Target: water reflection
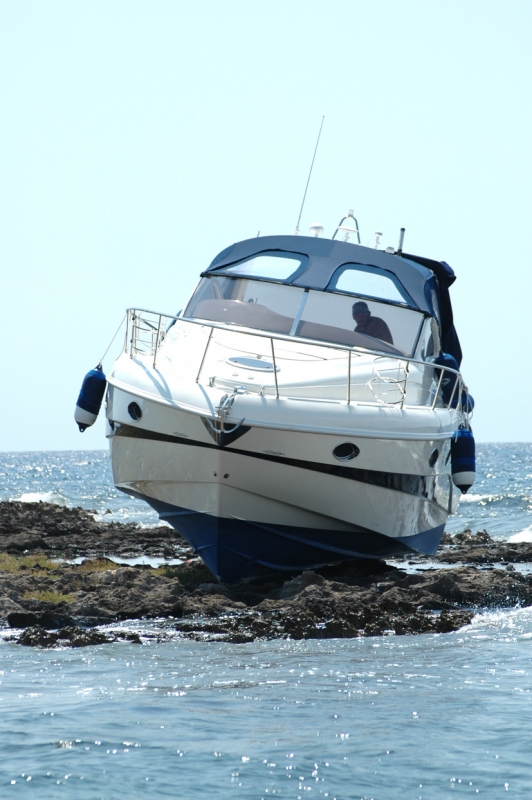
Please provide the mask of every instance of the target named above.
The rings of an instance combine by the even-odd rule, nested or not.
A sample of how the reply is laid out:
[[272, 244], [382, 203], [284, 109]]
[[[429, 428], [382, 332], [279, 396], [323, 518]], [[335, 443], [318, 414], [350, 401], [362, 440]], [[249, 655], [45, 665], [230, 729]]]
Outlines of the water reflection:
[[447, 792], [498, 797], [507, 782], [514, 796], [525, 796], [528, 783], [528, 738], [532, 732], [529, 710], [531, 680], [527, 641], [532, 635], [532, 611], [524, 609], [477, 616], [470, 626], [450, 635], [300, 642], [282, 641], [248, 645], [204, 644], [176, 638], [156, 644], [146, 623], [124, 626], [146, 635], [143, 646], [119, 643], [78, 651], [36, 651], [4, 643], [0, 645], [1, 697], [0, 736], [6, 747], [0, 778], [5, 785], [21, 786], [29, 777], [40, 797], [206, 796], [227, 797], [368, 797], [447, 797]]

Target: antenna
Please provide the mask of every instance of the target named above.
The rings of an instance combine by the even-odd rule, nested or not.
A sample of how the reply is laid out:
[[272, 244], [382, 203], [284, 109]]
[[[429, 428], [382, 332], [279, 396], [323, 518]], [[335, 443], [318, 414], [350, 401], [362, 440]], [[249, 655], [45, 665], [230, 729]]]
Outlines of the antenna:
[[402, 256], [403, 249], [403, 245], [405, 232], [405, 228], [403, 226], [400, 230], [400, 234], [399, 243], [398, 249], [396, 253], [397, 255]]
[[295, 235], [299, 235], [300, 230], [299, 226], [302, 213], [310, 180], [313, 168], [315, 158], [320, 138], [324, 120], [325, 117], [323, 115], [318, 135], [313, 157], [312, 160], [309, 173], [305, 190], [301, 207], [295, 230]]

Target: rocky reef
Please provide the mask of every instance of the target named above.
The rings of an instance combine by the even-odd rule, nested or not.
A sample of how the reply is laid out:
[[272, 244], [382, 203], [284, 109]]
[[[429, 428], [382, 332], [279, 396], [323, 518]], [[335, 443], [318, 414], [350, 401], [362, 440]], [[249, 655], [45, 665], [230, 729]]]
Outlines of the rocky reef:
[[[445, 535], [438, 554], [428, 559], [417, 555], [404, 562], [359, 560], [296, 574], [274, 573], [269, 577], [231, 585], [219, 584], [178, 533], [166, 526], [146, 528], [96, 520], [91, 512], [43, 503], [0, 502], [0, 624], [13, 630], [13, 639], [23, 645], [76, 647], [124, 639], [141, 642], [138, 634], [98, 628], [125, 620], [152, 620], [151, 630], [160, 628], [160, 636], [176, 635], [203, 640], [222, 640], [240, 643], [286, 637], [305, 639], [449, 632], [467, 624], [478, 610], [532, 604], [532, 577], [523, 566], [532, 560], [532, 544], [495, 543], [486, 532]], [[120, 563], [112, 559], [134, 559], [142, 556], [162, 560], [158, 568]]]

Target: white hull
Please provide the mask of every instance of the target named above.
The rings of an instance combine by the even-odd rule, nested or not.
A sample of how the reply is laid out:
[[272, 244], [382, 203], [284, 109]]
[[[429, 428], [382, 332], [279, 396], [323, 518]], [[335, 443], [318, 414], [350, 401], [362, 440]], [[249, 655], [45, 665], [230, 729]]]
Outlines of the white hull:
[[[243, 418], [245, 433], [223, 447], [217, 445], [204, 420], [214, 420], [213, 412], [222, 395], [219, 389], [193, 385], [186, 391], [168, 390], [165, 398], [153, 391], [155, 374], [143, 360], [123, 357], [110, 381], [107, 414], [113, 425], [109, 430], [114, 478], [118, 488], [144, 498], [190, 540], [189, 526], [201, 526], [203, 518], [226, 526], [237, 520], [248, 524], [249, 549], [255, 563], [265, 541], [262, 526], [277, 526], [304, 539], [322, 530], [321, 552], [313, 552], [311, 566], [363, 555], [384, 556], [416, 549], [435, 550], [447, 518], [457, 500], [447, 460], [450, 432], [453, 426], [452, 413], [443, 409], [400, 409], [330, 403], [324, 427], [323, 407], [296, 399], [280, 399], [250, 395], [237, 396], [225, 423], [229, 430]], [[360, 450], [355, 466], [340, 464], [333, 454], [335, 446], [352, 441]], [[217, 559], [208, 565], [222, 578], [232, 578], [230, 570], [220, 567]], [[140, 421], [133, 421], [127, 409], [135, 401], [143, 412]], [[438, 448], [439, 456], [434, 469], [429, 466], [430, 455]], [[276, 566], [289, 570], [306, 564], [283, 564], [282, 557]], [[275, 557], [269, 552], [261, 561], [274, 566]]]
[[[475, 446], [468, 425], [470, 399], [457, 368], [461, 353], [453, 325], [447, 290], [454, 276], [446, 265], [411, 256], [405, 258], [345, 243], [292, 237], [265, 237], [235, 244], [219, 255], [207, 270], [181, 317], [129, 309], [125, 350], [108, 378], [107, 413], [114, 479], [118, 488], [144, 499], [191, 543], [218, 578], [227, 581], [256, 575], [267, 569], [296, 570], [363, 556], [379, 558], [411, 550], [433, 553], [437, 549], [448, 514], [454, 511], [459, 497], [451, 471], [459, 475], [463, 492], [471, 483]], [[441, 352], [444, 336], [451, 352]]]

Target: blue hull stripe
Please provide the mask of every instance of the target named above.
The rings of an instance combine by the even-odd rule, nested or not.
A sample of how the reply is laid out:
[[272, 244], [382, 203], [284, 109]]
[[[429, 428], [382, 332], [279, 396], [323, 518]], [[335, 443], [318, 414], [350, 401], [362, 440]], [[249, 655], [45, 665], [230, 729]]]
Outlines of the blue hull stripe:
[[414, 551], [433, 553], [437, 550], [445, 525], [408, 537], [392, 538], [360, 526], [355, 526], [349, 531], [325, 530], [216, 517], [211, 515], [177, 507], [135, 492], [135, 494], [154, 508], [162, 519], [170, 524], [189, 542], [218, 579], [229, 583], [266, 574], [272, 570], [298, 571], [361, 557], [381, 559]]

